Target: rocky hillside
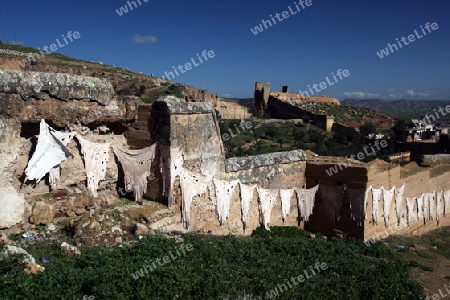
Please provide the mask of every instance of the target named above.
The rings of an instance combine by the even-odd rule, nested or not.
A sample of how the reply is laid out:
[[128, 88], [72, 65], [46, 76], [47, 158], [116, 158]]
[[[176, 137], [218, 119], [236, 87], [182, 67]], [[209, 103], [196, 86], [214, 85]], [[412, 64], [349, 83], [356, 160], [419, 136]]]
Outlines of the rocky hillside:
[[324, 114], [334, 116], [336, 122], [343, 124], [350, 127], [359, 127], [364, 124], [372, 123], [379, 129], [388, 129], [392, 127], [395, 121], [384, 113], [381, 113], [373, 109], [354, 106], [335, 105], [326, 103], [298, 103], [297, 105], [303, 109], [318, 114]]
[[450, 105], [450, 100], [446, 101], [434, 100], [401, 100], [395, 101], [375, 99], [365, 100], [349, 99], [345, 99], [341, 104], [345, 106], [362, 107], [368, 108], [375, 109], [381, 112], [392, 115], [396, 115], [408, 117], [419, 117], [420, 115], [431, 114], [433, 113], [434, 109], [438, 109], [441, 107], [445, 108], [445, 106]]
[[[217, 106], [220, 99], [217, 95], [204, 90], [200, 90], [184, 84], [175, 83], [169, 80], [154, 77], [139, 73], [135, 73], [128, 69], [104, 64], [97, 62], [89, 62], [69, 57], [55, 53], [40, 55], [39, 50], [29, 47], [5, 44], [0, 44], [0, 69], [42, 72], [51, 73], [60, 73], [108, 79], [112, 83], [115, 94], [126, 96], [138, 96], [144, 103], [151, 103], [159, 97], [166, 95], [172, 95], [192, 101], [201, 101], [210, 102]], [[35, 56], [28, 60], [30, 54]]]

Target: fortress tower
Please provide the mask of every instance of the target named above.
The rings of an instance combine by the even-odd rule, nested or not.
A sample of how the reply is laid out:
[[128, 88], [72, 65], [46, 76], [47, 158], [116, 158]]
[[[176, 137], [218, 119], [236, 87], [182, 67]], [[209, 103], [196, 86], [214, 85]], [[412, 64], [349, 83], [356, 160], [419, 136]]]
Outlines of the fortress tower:
[[261, 82], [256, 82], [255, 85], [254, 98], [255, 102], [254, 103], [256, 111], [256, 113], [259, 117], [263, 117], [264, 116], [267, 105], [269, 99], [270, 89], [270, 84], [269, 82], [265, 82], [264, 87], [263, 87]]

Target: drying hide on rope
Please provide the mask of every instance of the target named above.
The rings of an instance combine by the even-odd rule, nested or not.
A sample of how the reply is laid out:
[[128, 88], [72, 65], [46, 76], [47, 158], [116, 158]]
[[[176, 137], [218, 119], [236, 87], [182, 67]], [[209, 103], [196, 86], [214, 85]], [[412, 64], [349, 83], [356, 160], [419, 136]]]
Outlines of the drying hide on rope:
[[135, 201], [142, 201], [143, 195], [147, 188], [148, 178], [151, 174], [151, 166], [155, 156], [156, 144], [151, 145], [153, 146], [138, 150], [123, 150], [117, 147], [113, 147], [115, 153], [120, 163], [121, 163], [124, 174], [125, 186], [126, 191], [134, 191]]
[[424, 216], [424, 202], [425, 194], [423, 194], [415, 200], [417, 200], [417, 208], [418, 218], [419, 220], [423, 218]]
[[397, 189], [395, 189], [395, 193], [394, 196], [396, 204], [396, 208], [397, 224], [400, 225], [401, 221], [402, 211], [402, 207], [404, 195], [405, 185], [404, 183], [403, 186], [401, 188]]
[[190, 172], [189, 170], [182, 168], [180, 172], [180, 183], [182, 195], [182, 219], [184, 228], [188, 229], [190, 225], [190, 209], [193, 198], [198, 195], [204, 194], [207, 190], [211, 180], [211, 178], [202, 175], [197, 173]]
[[430, 219], [430, 203], [432, 199], [430, 199], [430, 197], [429, 193], [425, 193], [423, 197], [423, 216], [425, 220], [426, 225]]
[[395, 187], [394, 187], [389, 190], [385, 189], [383, 189], [383, 212], [384, 216], [385, 224], [387, 227], [389, 218], [391, 204], [394, 197]]
[[250, 185], [246, 185], [242, 183], [240, 183], [240, 192], [241, 200], [242, 220], [246, 227], [248, 215], [250, 203], [253, 199], [254, 191], [257, 185], [256, 184]]
[[440, 220], [440, 216], [442, 212], [442, 203], [443, 191], [439, 191], [438, 193], [436, 190], [436, 219], [439, 226]]
[[282, 207], [282, 217], [283, 221], [286, 219], [290, 212], [291, 203], [291, 199], [293, 195], [294, 191], [294, 189], [292, 188], [290, 189], [280, 189], [279, 194], [280, 192], [280, 196]]
[[[62, 144], [54, 134], [55, 130], [50, 128], [45, 122], [46, 121], [42, 119], [40, 123], [40, 131], [36, 148], [34, 153], [29, 162], [25, 171], [26, 176], [25, 181], [30, 180], [34, 180], [38, 183], [53, 167], [57, 166], [68, 157], [72, 156], [68, 149]], [[57, 177], [56, 172], [52, 172], [52, 181], [56, 183]]]
[[106, 174], [106, 166], [109, 159], [109, 153], [110, 143], [94, 143], [87, 140], [78, 135], [76, 137], [79, 142], [81, 146], [81, 152], [83, 156], [87, 178], [87, 187], [90, 191], [93, 196], [96, 197], [98, 196], [97, 190], [98, 190], [99, 183], [101, 180], [105, 180]]
[[345, 186], [344, 185], [340, 186], [330, 186], [320, 185], [320, 193], [322, 201], [326, 208], [328, 218], [329, 218], [334, 226], [340, 220], [341, 216], [342, 204], [343, 198], [343, 194]]
[[347, 190], [350, 202], [351, 214], [352, 219], [357, 222], [357, 226], [362, 226], [363, 222], [365, 218], [365, 208], [367, 199], [366, 198], [367, 193], [365, 188], [355, 189], [351, 189], [347, 188]]
[[412, 223], [414, 214], [413, 215], [414, 209], [414, 204], [416, 200], [415, 198], [406, 198], [407, 212], [407, 224], [408, 226]]
[[368, 201], [367, 201], [369, 194], [372, 190], [372, 186], [369, 186], [366, 190], [365, 195], [366, 196], [364, 196], [366, 200], [365, 199], [364, 212], [364, 220], [367, 220], [367, 213], [366, 213], [367, 211]]
[[232, 197], [235, 188], [239, 182], [238, 180], [228, 181], [214, 179], [213, 181], [214, 183], [217, 203], [216, 206], [217, 212], [221, 226], [225, 222], [229, 215], [230, 205], [230, 201]]
[[266, 230], [270, 230], [269, 225], [270, 223], [271, 211], [275, 203], [277, 197], [279, 193], [279, 189], [267, 189], [257, 188], [258, 196], [259, 194], [260, 206], [259, 204], [260, 210], [260, 214], [262, 218], [262, 223], [263, 223]]
[[163, 181], [163, 196], [167, 197], [168, 201], [168, 207], [171, 208], [174, 202], [173, 195], [173, 187], [176, 177], [180, 175], [182, 170], [183, 162], [183, 155], [181, 147], [174, 147], [159, 145], [160, 159], [160, 165]]
[[428, 193], [429, 203], [429, 220], [434, 220], [434, 218], [436, 214], [436, 197], [437, 193], [438, 192], [434, 191], [430, 193]]
[[372, 218], [375, 223], [378, 224], [378, 203], [380, 199], [384, 188], [382, 186], [380, 189], [376, 189], [372, 188]]
[[319, 188], [319, 184], [314, 187], [309, 189], [299, 189], [295, 188], [295, 189], [297, 196], [298, 204], [298, 208], [300, 212], [300, 217], [301, 217], [307, 222], [309, 221], [309, 217], [312, 215], [315, 202], [315, 196]]
[[443, 192], [444, 202], [444, 216], [446, 216], [450, 211], [450, 190], [448, 190]]
[[[54, 137], [63, 145], [66, 147], [72, 140], [75, 135], [76, 137], [76, 132], [72, 132], [66, 133], [54, 130], [53, 128], [49, 127], [49, 130]], [[57, 186], [60, 180], [60, 173], [61, 169], [59, 165], [58, 165], [54, 167], [49, 171], [49, 182], [52, 190], [58, 189], [57, 188]]]

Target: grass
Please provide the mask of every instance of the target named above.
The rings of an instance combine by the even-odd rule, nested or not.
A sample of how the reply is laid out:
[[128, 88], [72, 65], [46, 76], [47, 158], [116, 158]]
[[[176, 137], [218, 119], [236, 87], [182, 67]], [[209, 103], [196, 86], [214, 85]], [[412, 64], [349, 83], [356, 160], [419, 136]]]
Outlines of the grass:
[[279, 293], [279, 299], [386, 299], [387, 294], [389, 299], [421, 299], [423, 292], [421, 287], [409, 279], [409, 266], [394, 259], [392, 254], [381, 242], [368, 247], [363, 242], [354, 240], [326, 239], [319, 235], [314, 239], [309, 238], [309, 233], [292, 227], [273, 227], [270, 233], [260, 228], [255, 231], [252, 237], [184, 235], [184, 245], [192, 245], [193, 250], [177, 255], [167, 263], [160, 264], [137, 280], [132, 276], [145, 265], [153, 263], [180, 249], [181, 245], [174, 240], [160, 236], [150, 236], [130, 247], [106, 249], [102, 248], [81, 248], [82, 257], [66, 257], [59, 249], [58, 245], [36, 243], [30, 246], [29, 251], [35, 258], [50, 257], [55, 259], [55, 263], [45, 264], [46, 270], [41, 275], [31, 276], [23, 275], [23, 266], [18, 265], [16, 259], [0, 260], [0, 299], [72, 299], [81, 298], [85, 295], [93, 295], [98, 299], [222, 299], [226, 297], [233, 299], [247, 295], [264, 298], [267, 292], [276, 290], [278, 284], [284, 284], [292, 278], [303, 274], [317, 263], [325, 263], [327, 268], [301, 283], [288, 288]]

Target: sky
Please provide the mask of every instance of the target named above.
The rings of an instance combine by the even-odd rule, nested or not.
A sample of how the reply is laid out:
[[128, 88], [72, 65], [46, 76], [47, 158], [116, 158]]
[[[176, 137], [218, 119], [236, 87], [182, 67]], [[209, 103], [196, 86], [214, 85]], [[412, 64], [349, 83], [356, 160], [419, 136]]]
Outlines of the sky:
[[[100, 62], [159, 77], [173, 72], [172, 80], [216, 93], [223, 97], [240, 98], [252, 98], [256, 81], [270, 81], [272, 91], [279, 91], [286, 84], [291, 92], [309, 91], [311, 96], [326, 95], [342, 99], [348, 98], [417, 99], [450, 100], [450, 0], [376, 0], [314, 0], [306, 1], [292, 0], [262, 1], [250, 0], [208, 1], [204, 0], [184, 1], [175, 0], [169, 1], [139, 0], [132, 1], [116, 0], [105, 1], [79, 0], [75, 2], [48, 0], [33, 1], [29, 0], [15, 1], [4, 2], [0, 11], [0, 40], [16, 42], [42, 49], [61, 40], [56, 52], [83, 60]], [[70, 40], [66, 38], [69, 31], [79, 32], [79, 38]], [[347, 76], [332, 76], [345, 71]], [[262, 26], [259, 31], [255, 32], [255, 26]], [[126, 7], [129, 12], [124, 12], [120, 7]], [[389, 55], [380, 53], [383, 48]], [[429, 21], [429, 30], [424, 28]], [[177, 68], [178, 76], [172, 69]], [[266, 26], [260, 24], [264, 19]]]

